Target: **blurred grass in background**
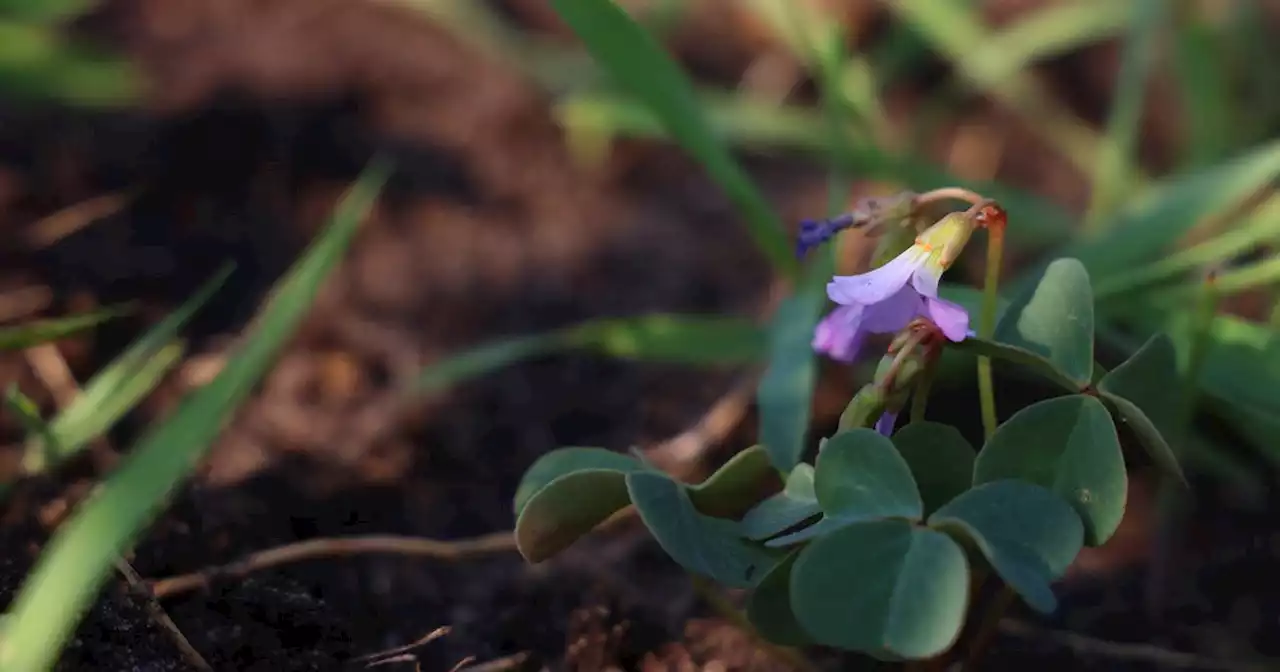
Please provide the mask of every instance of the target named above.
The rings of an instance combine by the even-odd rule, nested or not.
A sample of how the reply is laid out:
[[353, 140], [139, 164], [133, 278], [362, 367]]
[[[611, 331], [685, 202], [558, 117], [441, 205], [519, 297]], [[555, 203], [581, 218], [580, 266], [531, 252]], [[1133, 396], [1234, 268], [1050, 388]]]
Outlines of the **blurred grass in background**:
[[[400, 0], [448, 26], [462, 39], [517, 69], [551, 95], [570, 144], [584, 162], [599, 161], [617, 139], [636, 138], [675, 143], [717, 182], [778, 274], [794, 287], [769, 326], [705, 316], [663, 316], [596, 323], [484, 346], [424, 371], [418, 390], [438, 389], [514, 361], [561, 348], [592, 348], [621, 357], [715, 364], [756, 362], [768, 368], [760, 389], [761, 433], [774, 450], [796, 456], [804, 447], [817, 368], [808, 337], [825, 304], [820, 290], [833, 259], [802, 269], [792, 257], [788, 229], [735, 157], [741, 151], [805, 157], [830, 167], [834, 211], [852, 180], [918, 191], [957, 184], [1001, 200], [1010, 213], [1010, 241], [1024, 262], [1004, 285], [1009, 292], [1050, 258], [1074, 255], [1091, 271], [1106, 341], [1126, 355], [1158, 329], [1174, 336], [1190, 387], [1181, 394], [1225, 422], [1228, 432], [1193, 430], [1176, 442], [1189, 464], [1225, 478], [1241, 478], [1226, 449], [1241, 441], [1280, 465], [1280, 193], [1280, 79], [1280, 45], [1268, 32], [1261, 2], [1063, 0], [1035, 9], [998, 28], [989, 27], [976, 3], [953, 0], [885, 2], [894, 19], [885, 37], [856, 49], [849, 44], [829, 3], [753, 0], [738, 5], [790, 55], [800, 75], [780, 101], [750, 89], [708, 85], [687, 76], [661, 45], [696, 9], [697, 2], [623, 3], [630, 15], [608, 0], [565, 0], [551, 3], [586, 48], [521, 32], [498, 13], [473, 0]], [[372, 202], [387, 169], [377, 168], [356, 186], [328, 229], [279, 286], [236, 363], [140, 440], [129, 458], [59, 531], [11, 609], [0, 648], [0, 665], [46, 670], [119, 554], [145, 529], [215, 436], [221, 421], [263, 376]], [[91, 3], [0, 0], [0, 94], [10, 100], [50, 100], [73, 105], [121, 105], [137, 98], [140, 78], [126, 65], [69, 38], [61, 28]], [[124, 416], [181, 356], [180, 327], [226, 276], [221, 276], [87, 384], [79, 402], [46, 422], [14, 391], [6, 399], [29, 429], [27, 474], [49, 470]], [[989, 178], [966, 179], [925, 151], [933, 134], [979, 99], [989, 100], [1020, 121], [1090, 185], [1088, 202], [1068, 205]], [[1045, 84], [1034, 66], [1115, 39], [1122, 44], [1109, 112], [1102, 124], [1081, 119]], [[1175, 83], [1180, 136], [1172, 166], [1159, 170], [1140, 159], [1151, 80], [1157, 75]], [[946, 84], [910, 118], [895, 117], [886, 98], [898, 80], [937, 59], [947, 63]], [[24, 348], [87, 328], [106, 317], [93, 315], [0, 328], [0, 348]], [[1210, 271], [1215, 312], [1199, 311]], [[800, 93], [804, 79], [813, 79], [825, 103]]]

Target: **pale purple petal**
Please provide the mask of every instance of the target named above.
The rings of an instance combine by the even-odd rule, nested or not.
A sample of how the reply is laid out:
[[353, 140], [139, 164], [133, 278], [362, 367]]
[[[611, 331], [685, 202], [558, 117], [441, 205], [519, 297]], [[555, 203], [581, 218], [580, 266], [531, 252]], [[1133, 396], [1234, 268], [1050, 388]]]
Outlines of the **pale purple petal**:
[[969, 316], [965, 309], [959, 305], [945, 300], [926, 296], [925, 302], [929, 319], [934, 322], [948, 339], [954, 342], [960, 342], [973, 333], [969, 329]]
[[881, 416], [877, 422], [875, 428], [876, 431], [887, 437], [891, 436], [893, 432], [898, 414], [897, 412], [890, 412], [886, 411]]
[[836, 276], [827, 286], [828, 295], [833, 301], [845, 305], [859, 304], [868, 305], [880, 302], [892, 296], [908, 282], [928, 257], [921, 248], [913, 246], [891, 261], [866, 273], [852, 276]]
[[862, 328], [871, 333], [883, 334], [901, 331], [914, 319], [923, 313], [925, 308], [922, 297], [909, 285], [904, 285], [898, 292], [878, 303], [866, 306], [862, 318]]
[[821, 320], [815, 330], [812, 346], [814, 350], [838, 361], [852, 362], [856, 356], [865, 335], [861, 325], [863, 307], [854, 305], [838, 307]]
[[922, 295], [926, 297], [938, 297], [938, 287], [942, 273], [942, 268], [935, 263], [922, 263], [911, 278], [912, 286]]

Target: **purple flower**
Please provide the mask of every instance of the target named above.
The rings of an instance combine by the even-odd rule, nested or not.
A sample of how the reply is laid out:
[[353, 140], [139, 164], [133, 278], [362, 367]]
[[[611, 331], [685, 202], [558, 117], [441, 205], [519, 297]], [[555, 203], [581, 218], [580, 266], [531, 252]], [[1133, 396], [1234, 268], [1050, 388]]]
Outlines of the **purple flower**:
[[875, 430], [886, 437], [891, 437], [895, 426], [898, 414], [897, 412], [890, 412], [886, 411], [880, 417], [875, 426]]
[[827, 286], [828, 297], [840, 305], [817, 324], [812, 347], [833, 359], [848, 362], [855, 358], [867, 334], [898, 333], [917, 318], [923, 317], [934, 323], [950, 341], [963, 341], [969, 334], [969, 315], [960, 305], [938, 298], [938, 285], [942, 274], [959, 248], [967, 241], [973, 227], [960, 220], [944, 218], [919, 237], [913, 245], [892, 261], [861, 275], [835, 277]]

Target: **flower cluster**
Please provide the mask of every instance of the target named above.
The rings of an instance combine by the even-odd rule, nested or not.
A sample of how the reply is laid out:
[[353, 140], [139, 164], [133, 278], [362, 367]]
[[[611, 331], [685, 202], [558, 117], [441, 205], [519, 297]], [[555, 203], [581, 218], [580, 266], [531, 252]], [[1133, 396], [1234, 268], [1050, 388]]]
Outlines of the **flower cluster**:
[[900, 332], [918, 318], [928, 319], [952, 342], [964, 340], [969, 334], [969, 316], [963, 307], [938, 297], [938, 288], [941, 276], [971, 235], [974, 225], [962, 214], [946, 216], [920, 235], [913, 245], [893, 260], [864, 274], [834, 277], [827, 285], [828, 297], [840, 305], [822, 320], [815, 331], [813, 348], [837, 361], [852, 362], [868, 334], [886, 334]]

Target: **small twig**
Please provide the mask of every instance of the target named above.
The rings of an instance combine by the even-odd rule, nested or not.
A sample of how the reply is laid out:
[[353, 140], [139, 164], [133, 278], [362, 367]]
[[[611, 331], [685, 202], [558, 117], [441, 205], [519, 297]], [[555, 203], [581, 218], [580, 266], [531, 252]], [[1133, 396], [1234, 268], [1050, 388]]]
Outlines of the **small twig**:
[[[131, 593], [140, 600], [149, 617], [169, 638], [189, 664], [198, 670], [212, 672], [212, 667], [194, 647], [164, 610], [146, 583], [131, 565], [124, 558], [117, 558], [114, 565], [125, 581]], [[80, 393], [78, 385], [65, 360], [53, 344], [42, 344], [25, 350], [26, 359], [37, 376], [49, 391], [60, 408], [66, 408]], [[105, 438], [99, 438], [95, 443], [107, 455], [114, 455]]]
[[469, 539], [446, 541], [424, 538], [389, 535], [377, 535], [313, 539], [284, 545], [251, 554], [238, 561], [185, 574], [151, 581], [151, 588], [156, 597], [163, 598], [207, 587], [216, 579], [238, 579], [268, 568], [315, 559], [367, 554], [385, 554], [430, 557], [435, 559], [452, 561], [475, 556], [508, 552], [516, 549], [513, 532], [507, 531]]
[[435, 629], [411, 643], [390, 649], [360, 656], [353, 659], [353, 662], [370, 662], [407, 653], [449, 634], [452, 630], [447, 625]]
[[115, 561], [116, 570], [124, 577], [131, 592], [142, 604], [149, 617], [169, 635], [172, 642], [180, 651], [183, 657], [193, 666], [199, 670], [212, 672], [212, 668], [202, 655], [198, 652], [164, 610], [149, 589], [146, 583], [133, 567], [122, 557]]
[[0, 323], [12, 321], [28, 317], [48, 307], [53, 301], [53, 292], [48, 286], [41, 285], [18, 288], [7, 292], [0, 296]]
[[753, 400], [760, 376], [758, 371], [743, 376], [690, 428], [678, 435], [647, 450], [650, 461], [662, 466], [663, 470], [675, 474], [681, 474], [697, 463], [709, 448], [721, 442], [740, 424]]
[[32, 223], [25, 232], [26, 241], [34, 250], [48, 247], [65, 237], [93, 223], [116, 213], [125, 207], [134, 195], [129, 192], [113, 192], [82, 201], [57, 211]]
[[403, 662], [412, 661], [416, 663], [418, 659], [411, 651], [420, 648], [433, 641], [449, 634], [452, 629], [446, 626], [434, 630], [406, 645], [357, 657], [351, 660], [352, 663], [364, 663], [367, 668], [394, 662]]
[[451, 670], [451, 672], [505, 672], [519, 668], [531, 656], [528, 651], [515, 654], [475, 665], [470, 665], [473, 658], [462, 661]]
[[1077, 653], [1094, 655], [1111, 659], [1148, 662], [1174, 668], [1219, 670], [1223, 672], [1261, 672], [1268, 668], [1258, 664], [1216, 660], [1193, 654], [1175, 651], [1148, 644], [1112, 642], [1066, 631], [1038, 628], [1022, 622], [1006, 619], [1000, 623], [999, 630], [1002, 634], [1027, 639], [1043, 639], [1065, 647]]

